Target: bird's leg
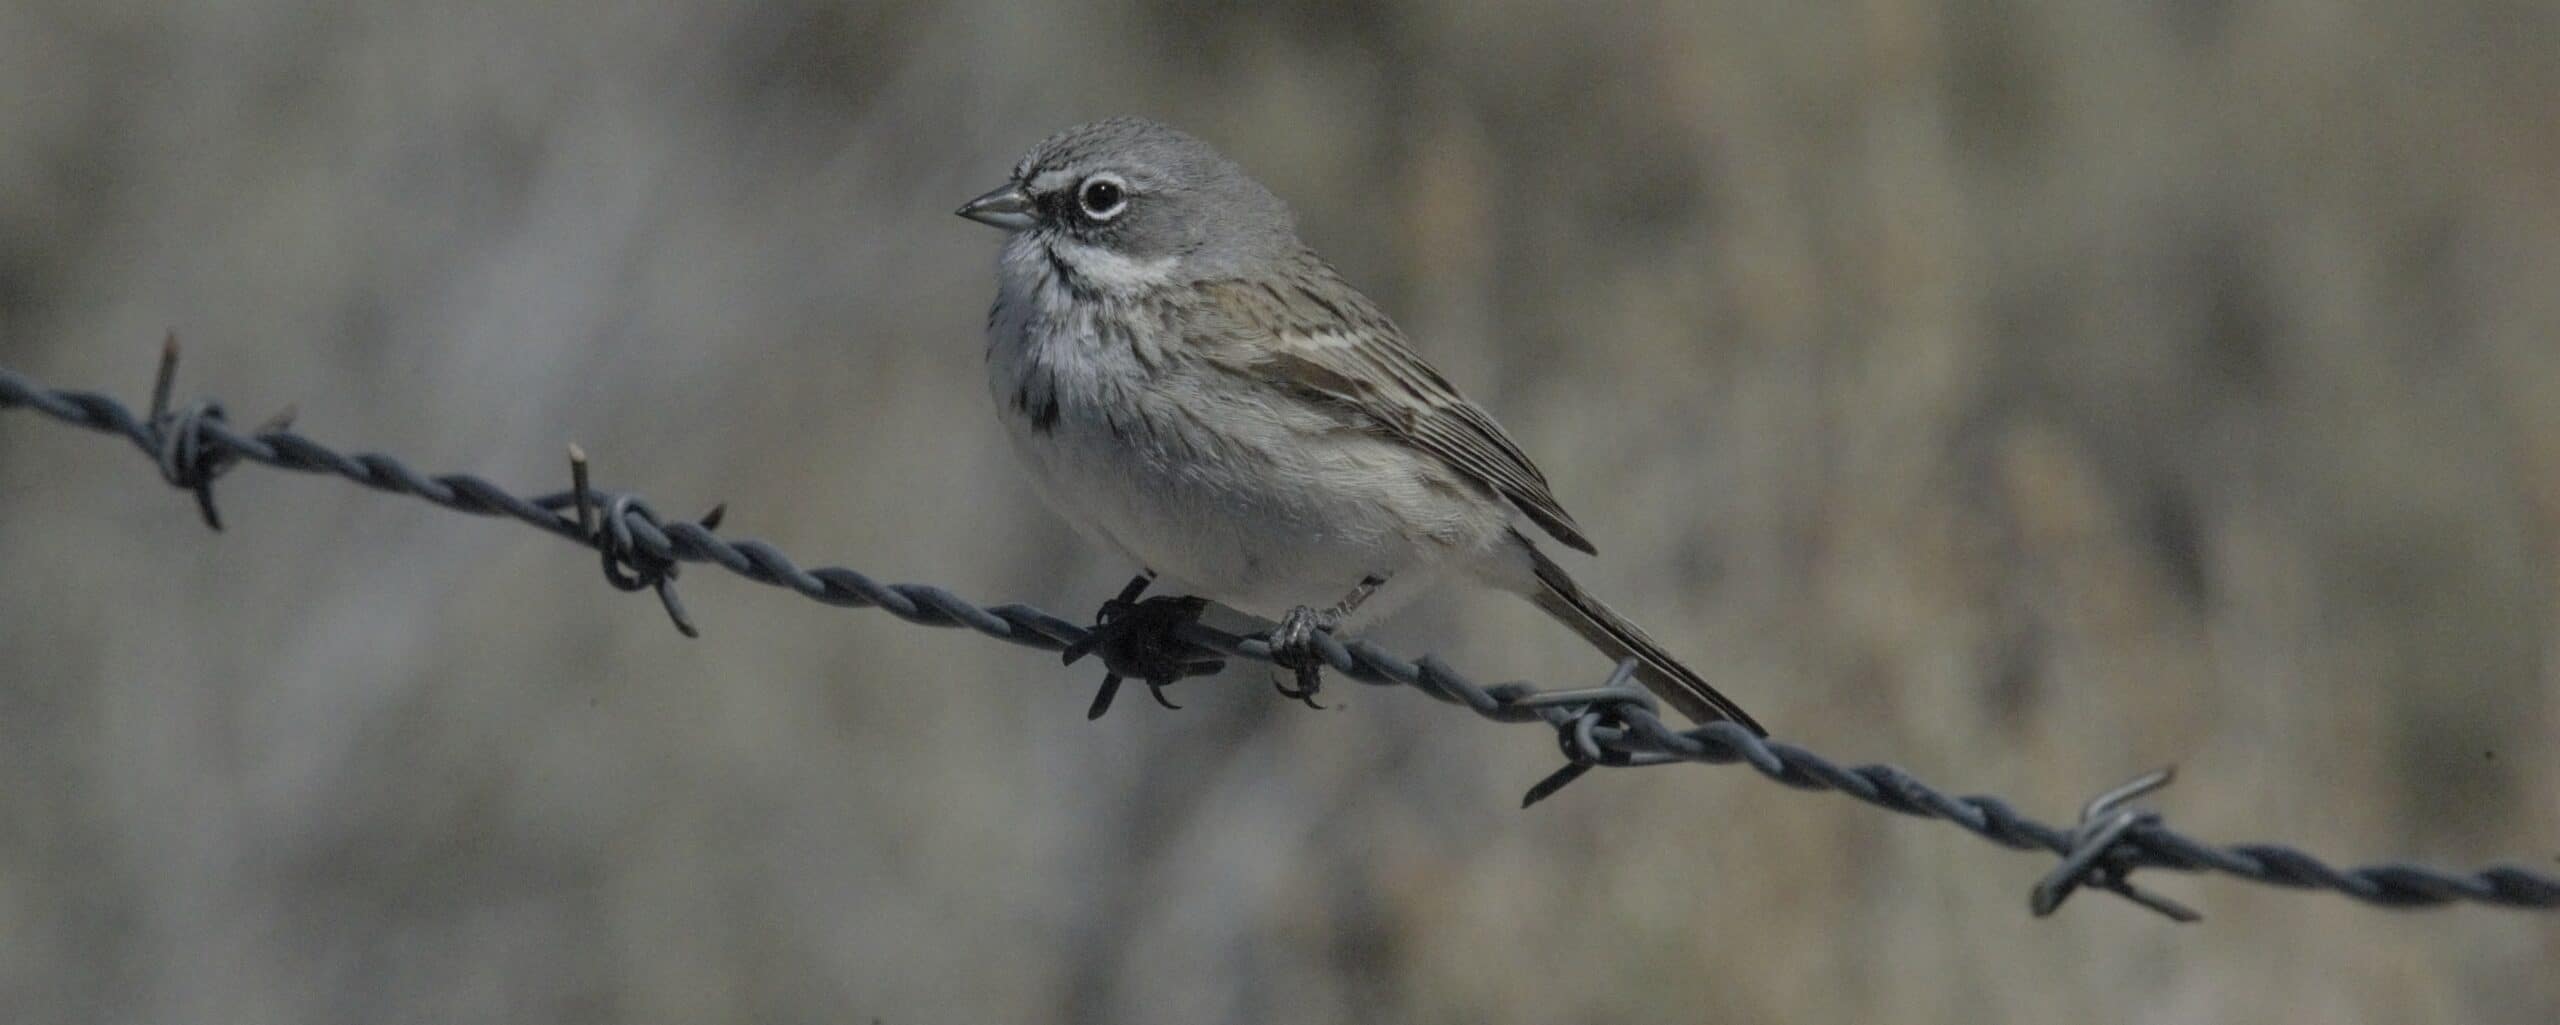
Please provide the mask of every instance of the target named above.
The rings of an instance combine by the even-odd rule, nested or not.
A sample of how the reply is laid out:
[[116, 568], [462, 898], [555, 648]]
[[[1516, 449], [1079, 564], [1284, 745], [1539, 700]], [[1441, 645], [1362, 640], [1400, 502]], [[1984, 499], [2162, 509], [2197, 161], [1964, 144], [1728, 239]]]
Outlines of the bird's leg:
[[1301, 605], [1290, 610], [1273, 631], [1268, 642], [1273, 662], [1293, 672], [1294, 686], [1288, 683], [1274, 684], [1282, 695], [1299, 700], [1312, 708], [1323, 708], [1314, 699], [1320, 688], [1320, 672], [1324, 663], [1317, 642], [1318, 634], [1328, 634], [1370, 597], [1386, 582], [1386, 577], [1374, 574], [1364, 577], [1352, 591], [1336, 604], [1321, 610]]
[[1157, 702], [1166, 708], [1179, 709], [1164, 695], [1164, 687], [1186, 676], [1214, 672], [1223, 667], [1222, 659], [1204, 658], [1173, 635], [1179, 628], [1194, 621], [1206, 610], [1207, 600], [1194, 597], [1162, 595], [1142, 601], [1138, 600], [1156, 576], [1150, 569], [1133, 578], [1116, 597], [1103, 604], [1086, 636], [1062, 650], [1063, 661], [1069, 665], [1098, 652], [1109, 670], [1088, 711], [1088, 719], [1097, 719], [1110, 708], [1126, 672], [1144, 682]]

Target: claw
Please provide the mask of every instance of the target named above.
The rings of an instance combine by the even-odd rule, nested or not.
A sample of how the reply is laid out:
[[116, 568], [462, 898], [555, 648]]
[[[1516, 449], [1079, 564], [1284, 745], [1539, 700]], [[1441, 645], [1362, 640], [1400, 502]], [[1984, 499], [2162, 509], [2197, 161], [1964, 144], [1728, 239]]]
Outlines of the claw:
[[1336, 616], [1300, 605], [1289, 612], [1271, 634], [1268, 642], [1273, 663], [1292, 671], [1295, 685], [1275, 681], [1275, 689], [1282, 695], [1299, 701], [1311, 708], [1321, 710], [1326, 707], [1314, 700], [1321, 688], [1321, 670], [1324, 664], [1317, 642], [1319, 633], [1331, 631]]
[[1313, 665], [1291, 667], [1296, 686], [1283, 682], [1275, 683], [1275, 690], [1282, 696], [1296, 700], [1312, 709], [1324, 711], [1327, 707], [1313, 699], [1321, 689], [1320, 670]]

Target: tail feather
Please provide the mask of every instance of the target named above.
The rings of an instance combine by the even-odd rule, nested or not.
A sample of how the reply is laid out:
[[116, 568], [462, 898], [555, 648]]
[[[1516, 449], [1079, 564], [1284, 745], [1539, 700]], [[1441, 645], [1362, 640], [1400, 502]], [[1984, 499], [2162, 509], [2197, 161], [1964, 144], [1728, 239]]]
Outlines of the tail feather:
[[1649, 690], [1698, 723], [1729, 719], [1763, 737], [1768, 733], [1753, 718], [1666, 651], [1644, 631], [1583, 590], [1562, 569], [1533, 547], [1528, 548], [1539, 587], [1529, 596], [1536, 605], [1613, 658], [1636, 658], [1636, 676]]

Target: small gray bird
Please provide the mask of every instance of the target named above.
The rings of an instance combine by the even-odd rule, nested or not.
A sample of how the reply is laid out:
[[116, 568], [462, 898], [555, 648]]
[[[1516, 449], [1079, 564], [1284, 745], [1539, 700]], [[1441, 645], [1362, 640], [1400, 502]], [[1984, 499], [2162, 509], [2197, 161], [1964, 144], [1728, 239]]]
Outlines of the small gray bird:
[[1160, 573], [1170, 586], [1279, 623], [1271, 638], [1275, 659], [1300, 670], [1298, 697], [1313, 693], [1315, 633], [1347, 628], [1354, 612], [1375, 616], [1450, 576], [1521, 594], [1614, 659], [1635, 657], [1639, 681], [1692, 719], [1760, 726], [1642, 631], [1583, 590], [1514, 523], [1521, 517], [1569, 548], [1596, 551], [1537, 468], [1494, 421], [1414, 352], [1391, 321], [1298, 239], [1289, 207], [1204, 142], [1156, 122], [1123, 116], [1067, 129], [1034, 146], [1005, 185], [969, 201], [957, 214], [1007, 231], [986, 350], [989, 386], [1014, 446], [1043, 497], [1078, 529], [1144, 568], [1123, 602]]

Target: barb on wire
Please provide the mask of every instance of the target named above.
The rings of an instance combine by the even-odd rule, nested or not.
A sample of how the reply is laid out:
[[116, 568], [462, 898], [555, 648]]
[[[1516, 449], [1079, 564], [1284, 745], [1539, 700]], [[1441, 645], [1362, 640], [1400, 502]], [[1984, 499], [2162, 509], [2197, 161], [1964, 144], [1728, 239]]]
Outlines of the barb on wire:
[[2128, 852], [2119, 841], [2137, 826], [2157, 828], [2162, 819], [2158, 812], [2126, 807], [2134, 801], [2169, 784], [2174, 779], [2174, 768], [2164, 767], [2145, 774], [2096, 797], [2087, 804], [2062, 861], [2031, 891], [2030, 908], [2035, 917], [2047, 917], [2080, 886], [2091, 885], [2106, 889], [2181, 923], [2200, 921], [2202, 915], [2174, 901], [2133, 886], [2128, 879], [2132, 866], [2122, 860]]
[[1197, 622], [1208, 606], [1206, 600], [1188, 596], [1160, 596], [1142, 601], [1138, 598], [1153, 581], [1152, 574], [1139, 574], [1099, 610], [1096, 621], [1081, 638], [1061, 651], [1063, 664], [1072, 665], [1091, 654], [1100, 656], [1107, 673], [1086, 713], [1089, 721], [1107, 714], [1125, 677], [1134, 677], [1145, 683], [1158, 706], [1180, 710], [1164, 693], [1164, 688], [1185, 678], [1219, 672], [1226, 664], [1209, 651], [1183, 642], [1174, 633], [1183, 626]]
[[[659, 527], [655, 512], [644, 502], [631, 495], [608, 495], [602, 517], [598, 519], [598, 501], [590, 486], [587, 454], [574, 442], [568, 446], [572, 477], [571, 500], [580, 537], [599, 551], [604, 579], [621, 592], [653, 589], [674, 626], [687, 638], [699, 638], [699, 632], [673, 586], [681, 566], [675, 559], [635, 543], [634, 522]], [[693, 524], [706, 533], [716, 529], [725, 516], [725, 503], [720, 503]]]
[[[154, 455], [163, 478], [173, 486], [193, 492], [201, 515], [208, 527], [219, 532], [223, 526], [211, 489], [214, 481], [238, 462], [237, 453], [203, 444], [201, 429], [204, 422], [225, 420], [224, 407], [210, 400], [173, 413], [170, 407], [180, 347], [175, 331], [165, 336], [152, 391], [151, 407], [144, 428], [151, 440], [144, 447]], [[259, 426], [255, 433], [266, 434], [285, 431], [296, 417], [295, 408], [288, 405]]]
[[[804, 569], [764, 541], [719, 537], [720, 507], [696, 521], [662, 521], [639, 497], [591, 488], [583, 452], [572, 447], [572, 490], [526, 499], [469, 474], [423, 475], [387, 454], [344, 454], [293, 432], [283, 418], [246, 435], [231, 428], [212, 401], [175, 414], [167, 409], [176, 356], [174, 337], [165, 349], [148, 419], [101, 393], [54, 389], [0, 366], [0, 409], [25, 408], [73, 425], [124, 437], [157, 462], [169, 484], [195, 492], [209, 526], [220, 527], [210, 496], [211, 481], [240, 461], [343, 479], [474, 515], [508, 517], [599, 552], [607, 581], [620, 590], [654, 589], [680, 631], [695, 634], [673, 587], [679, 565], [704, 562], [830, 605], [876, 608], [912, 624], [968, 628], [988, 637], [1067, 656], [1099, 655], [1108, 672], [1089, 714], [1107, 711], [1122, 676], [1144, 680], [1162, 704], [1164, 685], [1218, 669], [1224, 657], [1274, 662], [1268, 638], [1232, 634], [1198, 622], [1198, 601], [1161, 597], [1137, 601], [1147, 578], [1132, 582], [1090, 628], [1025, 605], [978, 606], [934, 585], [885, 583], [843, 567]], [[1663, 721], [1651, 696], [1628, 682], [1633, 666], [1622, 663], [1601, 687], [1546, 691], [1522, 682], [1482, 686], [1430, 656], [1408, 661], [1362, 641], [1343, 642], [1319, 633], [1316, 652], [1334, 670], [1366, 685], [1404, 685], [1498, 723], [1543, 723], [1555, 730], [1567, 764], [1532, 787], [1522, 803], [1534, 804], [1596, 768], [1634, 768], [1679, 762], [1746, 765], [1768, 779], [1797, 789], [1834, 791], [1886, 811], [1943, 820], [2004, 848], [2053, 853], [2064, 860], [2035, 886], [2029, 906], [2046, 915], [2079, 887], [2105, 889], [2179, 921], [2193, 921], [2196, 913], [2128, 882], [2138, 868], [2217, 873], [2272, 886], [2328, 890], [2378, 906], [2412, 908], [2466, 902], [2521, 909], [2560, 910], [2560, 878], [2509, 864], [2463, 873], [2398, 862], [2339, 868], [2294, 848], [2274, 844], [2210, 845], [2173, 831], [2158, 812], [2128, 806], [2169, 781], [2165, 770], [2141, 777], [2092, 800], [2074, 828], [2064, 829], [2022, 815], [1997, 796], [1949, 796], [1889, 764], [1845, 765], [1725, 721], [1679, 730]]]

